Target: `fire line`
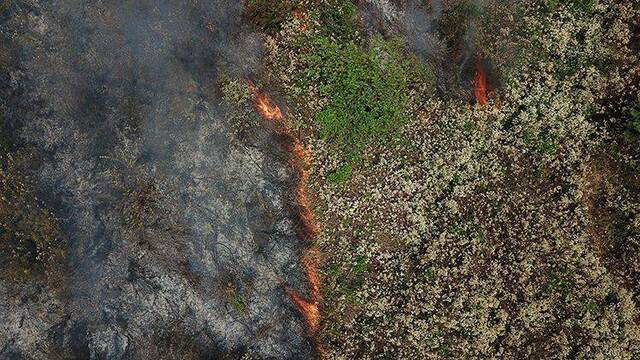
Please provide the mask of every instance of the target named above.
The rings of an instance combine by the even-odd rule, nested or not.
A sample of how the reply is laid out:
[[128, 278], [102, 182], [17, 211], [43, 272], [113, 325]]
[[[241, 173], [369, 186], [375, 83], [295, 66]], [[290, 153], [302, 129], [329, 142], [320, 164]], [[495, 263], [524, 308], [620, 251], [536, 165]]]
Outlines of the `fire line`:
[[[292, 131], [285, 121], [284, 115], [278, 105], [270, 99], [266, 93], [257, 89], [251, 81], [247, 81], [255, 109], [263, 119], [276, 122], [280, 127], [279, 131], [287, 136], [292, 141], [289, 150], [293, 156], [291, 165], [299, 175], [299, 179], [295, 189], [296, 202], [298, 207], [302, 230], [301, 237], [307, 241], [312, 241], [319, 232], [319, 227], [313, 216], [306, 192], [306, 185], [309, 177], [305, 167], [311, 165], [311, 158], [307, 150], [298, 138], [294, 136]], [[306, 299], [293, 289], [288, 286], [284, 287], [286, 293], [296, 308], [302, 315], [310, 333], [314, 335], [319, 326], [320, 316], [318, 307], [320, 284], [320, 279], [318, 272], [319, 253], [316, 248], [307, 249], [303, 258], [303, 263], [310, 288], [310, 298]]]

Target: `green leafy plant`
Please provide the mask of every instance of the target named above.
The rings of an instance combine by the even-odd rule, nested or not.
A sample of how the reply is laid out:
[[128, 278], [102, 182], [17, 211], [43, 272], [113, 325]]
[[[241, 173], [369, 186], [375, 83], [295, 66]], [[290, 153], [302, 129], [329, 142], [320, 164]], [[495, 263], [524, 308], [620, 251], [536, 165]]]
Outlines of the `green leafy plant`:
[[329, 104], [315, 115], [315, 120], [320, 125], [322, 137], [338, 145], [345, 156], [352, 158], [357, 156], [370, 143], [387, 139], [392, 132], [406, 121], [405, 109], [408, 98], [407, 93], [411, 62], [402, 56], [400, 42], [388, 41], [376, 38], [367, 50], [352, 42], [340, 44], [320, 35], [314, 42], [314, 50], [307, 59], [310, 64], [309, 77], [320, 80], [320, 92], [329, 99]]

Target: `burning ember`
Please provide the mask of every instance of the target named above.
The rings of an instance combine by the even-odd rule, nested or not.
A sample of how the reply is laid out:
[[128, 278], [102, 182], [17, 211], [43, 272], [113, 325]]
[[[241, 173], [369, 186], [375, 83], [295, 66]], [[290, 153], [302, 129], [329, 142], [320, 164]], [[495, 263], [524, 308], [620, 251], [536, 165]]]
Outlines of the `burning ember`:
[[[304, 146], [284, 120], [283, 114], [279, 107], [263, 92], [258, 90], [253, 83], [249, 81], [248, 86], [253, 98], [254, 107], [263, 119], [275, 121], [281, 125], [280, 131], [291, 139], [291, 144], [289, 149], [293, 156], [291, 164], [300, 176], [295, 189], [296, 200], [302, 224], [302, 237], [310, 242], [319, 232], [319, 227], [313, 216], [306, 193], [306, 185], [309, 177], [305, 167], [311, 165], [311, 158]], [[285, 286], [286, 293], [303, 317], [311, 333], [317, 330], [320, 318], [318, 306], [320, 287], [320, 278], [317, 270], [319, 255], [317, 249], [307, 249], [303, 262], [308, 282], [310, 286], [311, 296], [310, 300], [305, 299], [289, 286]]]
[[487, 90], [487, 76], [482, 62], [478, 59], [476, 63], [476, 69], [473, 83], [474, 85], [474, 93], [477, 103], [481, 105], [486, 105], [488, 101]]

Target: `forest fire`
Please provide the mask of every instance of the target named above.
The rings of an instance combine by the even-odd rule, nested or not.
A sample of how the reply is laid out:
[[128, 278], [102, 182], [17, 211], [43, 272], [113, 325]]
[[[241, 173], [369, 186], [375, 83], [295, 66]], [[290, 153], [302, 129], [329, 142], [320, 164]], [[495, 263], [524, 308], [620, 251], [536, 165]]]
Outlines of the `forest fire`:
[[[279, 107], [263, 92], [258, 90], [252, 82], [248, 81], [249, 90], [252, 95], [254, 106], [263, 119], [277, 122], [280, 126], [280, 132], [286, 135], [290, 140], [289, 150], [293, 157], [290, 163], [298, 174], [299, 180], [295, 189], [295, 198], [299, 213], [302, 231], [301, 238], [311, 242], [319, 232], [319, 227], [313, 216], [306, 192], [306, 186], [308, 179], [308, 174], [305, 167], [311, 165], [311, 158], [301, 141], [294, 135], [291, 129], [284, 120], [283, 114]], [[310, 248], [306, 250], [303, 260], [306, 276], [310, 286], [310, 299], [304, 299], [298, 292], [285, 285], [286, 293], [303, 317], [311, 333], [315, 333], [318, 327], [320, 318], [318, 307], [320, 283], [320, 278], [317, 271], [319, 256], [317, 249]]]
[[474, 84], [474, 92], [475, 98], [478, 104], [482, 105], [486, 105], [488, 101], [487, 90], [487, 75], [481, 60], [479, 58], [476, 63], [476, 67], [473, 84]]
[[481, 59], [483, 58], [478, 58], [476, 62], [474, 77], [473, 82], [474, 92], [474, 96], [478, 104], [482, 106], [486, 105], [490, 99], [494, 100], [494, 107], [500, 108], [501, 105], [496, 93], [495, 86], [489, 81], [489, 77], [485, 65], [487, 64]]

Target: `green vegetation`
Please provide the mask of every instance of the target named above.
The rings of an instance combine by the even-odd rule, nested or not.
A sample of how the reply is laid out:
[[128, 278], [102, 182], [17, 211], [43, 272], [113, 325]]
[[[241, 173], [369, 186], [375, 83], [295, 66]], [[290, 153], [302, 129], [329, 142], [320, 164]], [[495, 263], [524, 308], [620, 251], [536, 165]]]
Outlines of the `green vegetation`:
[[629, 118], [624, 135], [626, 141], [631, 143], [639, 140], [640, 138], [640, 105], [639, 105], [630, 110], [629, 114]]
[[367, 146], [387, 143], [407, 121], [408, 89], [413, 82], [422, 81], [427, 77], [426, 69], [413, 58], [406, 55], [404, 43], [398, 39], [385, 40], [380, 37], [364, 40], [358, 36], [360, 27], [353, 2], [340, 0], [324, 1], [318, 11], [312, 12], [310, 17], [319, 22], [318, 31], [304, 41], [302, 46], [308, 49], [302, 57], [305, 70], [300, 73], [302, 88], [317, 89], [321, 97], [327, 99], [326, 104], [315, 112], [314, 119], [323, 139], [328, 141], [343, 160], [348, 162], [328, 177], [332, 183], [343, 183], [350, 175], [352, 164], [357, 161]]
[[339, 44], [321, 36], [314, 44], [315, 50], [309, 57], [310, 69], [309, 77], [320, 80], [320, 93], [329, 99], [329, 104], [314, 116], [321, 128], [322, 137], [339, 146], [345, 155], [351, 157], [359, 155], [366, 146], [373, 142], [388, 139], [391, 133], [406, 122], [406, 114], [408, 77], [411, 63], [402, 57], [400, 44], [377, 39], [373, 41], [369, 49], [364, 49], [353, 43]]

